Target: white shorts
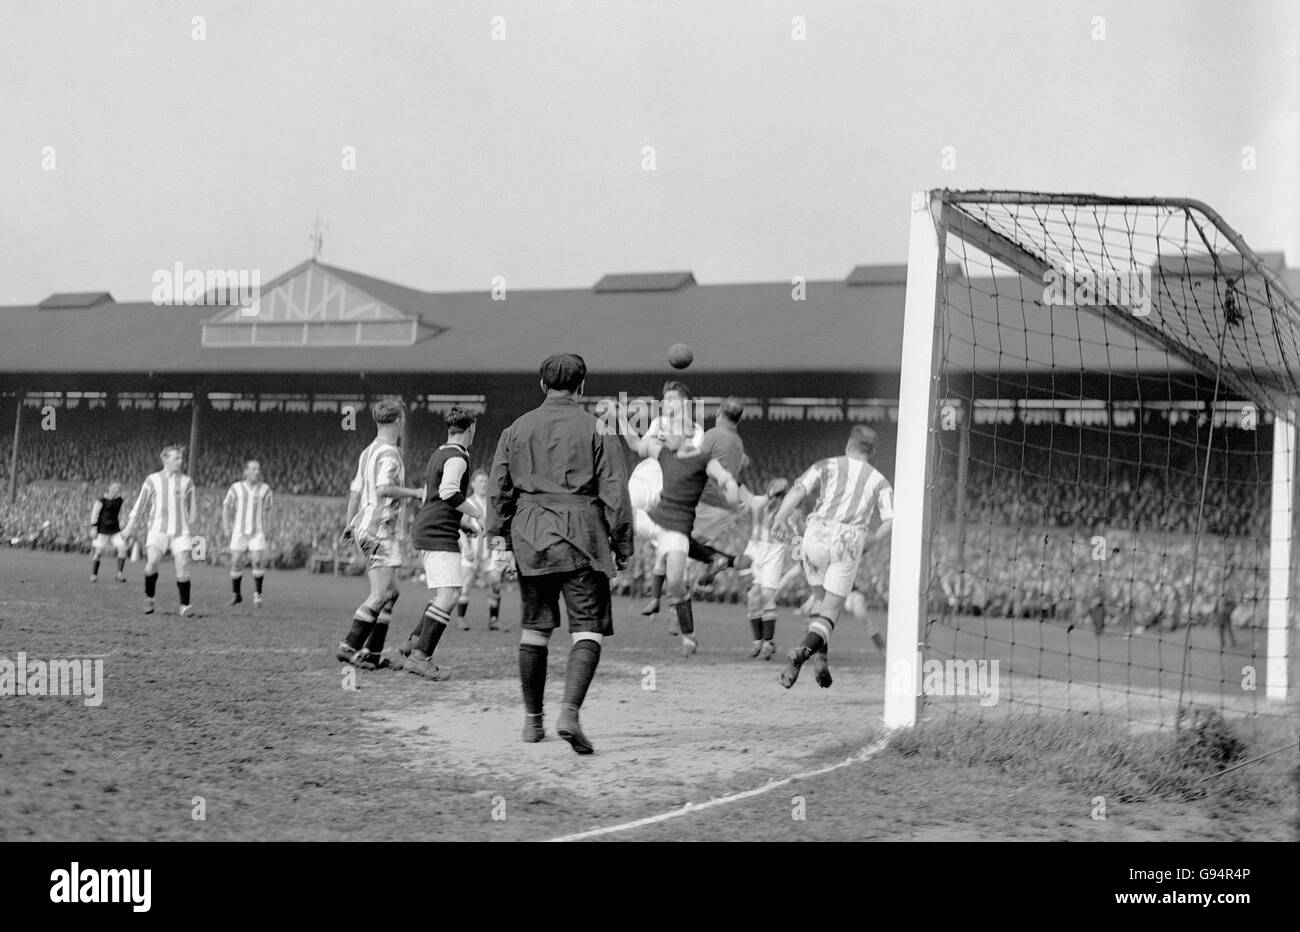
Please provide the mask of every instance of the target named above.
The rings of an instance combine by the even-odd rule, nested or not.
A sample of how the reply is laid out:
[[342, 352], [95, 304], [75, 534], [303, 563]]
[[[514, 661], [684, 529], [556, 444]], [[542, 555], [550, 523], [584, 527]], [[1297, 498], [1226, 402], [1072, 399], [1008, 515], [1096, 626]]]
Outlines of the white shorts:
[[193, 546], [193, 539], [189, 536], [170, 536], [162, 532], [149, 532], [146, 541], [146, 548], [161, 551], [164, 555], [170, 550], [174, 556], [183, 556], [188, 559]]
[[97, 550], [103, 550], [107, 548], [111, 545], [116, 551], [122, 551], [126, 549], [126, 545], [125, 540], [120, 532], [112, 535], [102, 534], [97, 534], [93, 542], [92, 547]]
[[634, 533], [637, 538], [650, 544], [654, 541], [657, 528], [647, 511], [637, 507], [634, 511]]
[[784, 571], [786, 545], [773, 541], [763, 542], [750, 540], [744, 552], [752, 561], [751, 571], [755, 582], [762, 588], [775, 590], [779, 588]]
[[420, 551], [419, 555], [426, 577], [426, 584], [429, 589], [461, 587], [463, 574], [461, 554], [457, 552], [445, 551]]
[[650, 523], [653, 530], [652, 537], [656, 550], [657, 557], [661, 558], [669, 553], [680, 553], [685, 554], [689, 553], [690, 541], [689, 535], [681, 532], [669, 530], [661, 527], [651, 521]]
[[646, 458], [636, 465], [629, 479], [628, 485], [630, 502], [633, 508], [647, 512], [658, 503], [662, 490], [662, 470], [657, 460]]
[[237, 531], [232, 534], [229, 548], [232, 552], [255, 551], [266, 551], [266, 540], [264, 534], [247, 535], [242, 532]]
[[827, 593], [845, 598], [850, 594], [856, 577], [865, 542], [866, 530], [863, 526], [830, 521], [814, 517], [809, 519], [802, 542], [802, 562], [808, 583], [812, 586], [821, 586]]

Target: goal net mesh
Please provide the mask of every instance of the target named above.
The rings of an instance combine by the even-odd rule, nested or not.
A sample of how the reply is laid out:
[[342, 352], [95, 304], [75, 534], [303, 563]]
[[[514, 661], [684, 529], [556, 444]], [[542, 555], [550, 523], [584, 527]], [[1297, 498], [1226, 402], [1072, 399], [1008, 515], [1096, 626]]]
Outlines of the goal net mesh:
[[1232, 717], [1281, 716], [1289, 706], [1265, 699], [1274, 423], [1300, 393], [1300, 313], [1274, 268], [1280, 259], [1257, 258], [1214, 212], [1195, 203], [1003, 192], [943, 193], [932, 456], [928, 479], [928, 570], [923, 585], [921, 689], [926, 709], [988, 714], [1025, 708], [1099, 714], [1157, 727], [1176, 726], [1181, 711], [1210, 708]]

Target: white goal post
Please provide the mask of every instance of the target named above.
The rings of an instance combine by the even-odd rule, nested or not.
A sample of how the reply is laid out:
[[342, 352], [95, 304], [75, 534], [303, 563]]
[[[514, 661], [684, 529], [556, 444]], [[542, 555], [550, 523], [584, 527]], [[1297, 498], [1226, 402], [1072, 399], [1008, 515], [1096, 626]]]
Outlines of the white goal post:
[[[913, 192], [899, 391], [894, 520], [890, 556], [884, 725], [891, 729], [914, 726], [920, 710], [922, 643], [931, 588], [931, 540], [939, 406], [943, 393], [944, 311], [955, 243], [976, 252], [1007, 275], [1041, 285], [1049, 274], [1077, 276], [1076, 257], [1095, 246], [1099, 266], [1114, 261], [1112, 234], [1128, 234], [1128, 259], [1155, 269], [1157, 314], [1130, 313], [1105, 299], [1088, 311], [1113, 333], [1121, 331], [1185, 365], [1232, 396], [1250, 400], [1273, 418], [1267, 533], [1267, 644], [1265, 696], [1270, 700], [1287, 699], [1290, 641], [1293, 624], [1292, 586], [1294, 550], [1297, 411], [1300, 406], [1300, 355], [1290, 355], [1300, 333], [1300, 307], [1281, 279], [1214, 210], [1196, 200], [1004, 191], [931, 190]], [[1134, 249], [1134, 226], [1122, 230], [1119, 215], [1129, 224], [1174, 218], [1183, 225], [1183, 265], [1205, 259], [1233, 292], [1218, 318], [1194, 297], [1169, 296], [1161, 265], [1167, 228], [1158, 224], [1142, 243], [1155, 242], [1155, 249]], [[1246, 275], [1256, 290], [1247, 295], [1246, 327], [1232, 332], [1229, 325], [1240, 322], [1235, 289], [1247, 290]], [[1041, 250], [1021, 225], [1022, 218], [1043, 223]], [[1078, 218], [1080, 230], [1070, 229], [1065, 247], [1057, 237], [1061, 229]], [[1023, 295], [1006, 301], [1032, 307], [1036, 300]], [[1171, 325], [1175, 311], [1188, 321], [1182, 329]], [[1032, 358], [1032, 339], [1019, 348]]]

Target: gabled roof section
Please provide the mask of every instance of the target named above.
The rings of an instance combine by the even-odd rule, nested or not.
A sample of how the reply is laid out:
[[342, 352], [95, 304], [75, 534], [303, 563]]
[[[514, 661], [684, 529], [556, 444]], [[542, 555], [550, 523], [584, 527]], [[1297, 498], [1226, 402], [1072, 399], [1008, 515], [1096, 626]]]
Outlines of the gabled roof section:
[[109, 292], [80, 292], [76, 293], [53, 293], [38, 305], [42, 310], [76, 309], [84, 309], [107, 303], [111, 304], [115, 301]]
[[696, 281], [692, 272], [688, 271], [674, 272], [606, 274], [593, 287], [594, 292], [652, 292], [675, 291], [689, 285], [695, 285]]
[[[394, 289], [410, 291], [397, 286], [327, 267], [308, 260], [264, 286], [253, 305], [229, 307], [203, 325], [202, 345], [209, 347], [290, 346], [408, 345], [443, 332], [448, 328], [425, 320], [418, 314], [397, 308], [386, 299]], [[384, 298], [373, 292], [385, 290]], [[372, 283], [385, 288], [369, 287]]]

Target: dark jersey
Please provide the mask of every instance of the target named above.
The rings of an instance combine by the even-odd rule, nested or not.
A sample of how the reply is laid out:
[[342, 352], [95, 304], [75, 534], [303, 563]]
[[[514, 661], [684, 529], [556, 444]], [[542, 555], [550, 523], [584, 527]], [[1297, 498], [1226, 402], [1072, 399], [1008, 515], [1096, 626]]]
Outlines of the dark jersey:
[[662, 491], [658, 502], [649, 512], [652, 521], [661, 528], [688, 534], [692, 533], [695, 511], [708, 479], [707, 468], [711, 456], [705, 451], [687, 458], [681, 458], [665, 446], [659, 450], [658, 459], [663, 476]]
[[117, 533], [121, 530], [119, 517], [123, 501], [123, 497], [110, 498], [99, 498], [100, 508], [96, 521], [96, 530], [98, 534], [112, 535]]
[[[743, 443], [735, 427], [727, 427], [716, 425], [705, 432], [701, 445], [701, 449], [706, 457], [717, 458], [722, 466], [739, 482], [742, 471], [748, 462]], [[701, 503], [728, 509], [736, 507], [727, 501], [721, 487], [712, 477], [708, 477], [703, 493], [700, 499]]]
[[[426, 469], [426, 500], [418, 513], [413, 530], [413, 542], [417, 549], [428, 551], [459, 552], [460, 524], [463, 514], [457, 508], [466, 498], [470, 480], [467, 451], [458, 444], [446, 443], [431, 456]], [[444, 473], [459, 471], [458, 493], [450, 499], [443, 499], [439, 493], [444, 481]]]

